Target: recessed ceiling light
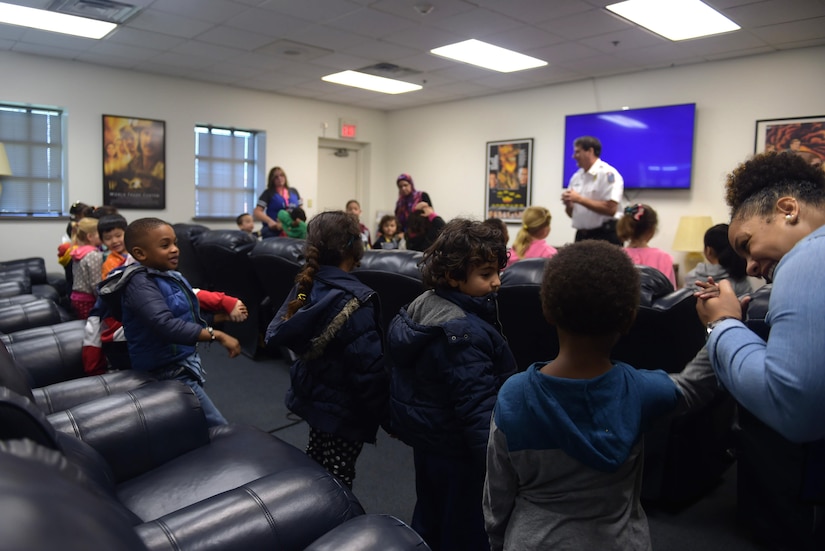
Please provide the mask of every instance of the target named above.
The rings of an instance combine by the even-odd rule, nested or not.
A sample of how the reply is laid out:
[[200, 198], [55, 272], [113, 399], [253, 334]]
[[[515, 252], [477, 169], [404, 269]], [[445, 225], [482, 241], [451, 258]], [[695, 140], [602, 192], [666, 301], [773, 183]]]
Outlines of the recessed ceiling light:
[[464, 41], [430, 50], [430, 53], [493, 70], [506, 73], [539, 67], [548, 65], [545, 61], [474, 39]]
[[700, 0], [628, 0], [605, 6], [608, 10], [673, 41], [690, 39], [737, 30], [741, 27]]
[[4, 23], [48, 31], [95, 39], [101, 39], [118, 26], [114, 23], [101, 21], [72, 15], [58, 13], [46, 10], [31, 8], [0, 2], [0, 23]]
[[422, 89], [422, 86], [398, 80], [363, 73], [356, 71], [349, 70], [321, 77], [323, 81], [355, 87], [390, 94], [397, 94], [415, 91]]

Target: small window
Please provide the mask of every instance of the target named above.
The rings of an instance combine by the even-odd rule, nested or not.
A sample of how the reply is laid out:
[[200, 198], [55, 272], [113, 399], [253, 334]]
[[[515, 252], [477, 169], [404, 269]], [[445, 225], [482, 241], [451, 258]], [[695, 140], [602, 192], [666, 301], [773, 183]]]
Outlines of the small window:
[[265, 187], [265, 132], [259, 132], [199, 125], [195, 127], [195, 218], [233, 218], [242, 213], [251, 213], [257, 202], [256, 189]]
[[56, 217], [63, 214], [66, 182], [64, 178], [65, 152], [63, 145], [64, 113], [58, 108], [24, 106], [0, 103], [0, 142], [4, 145], [12, 175], [0, 175], [0, 217], [30, 216], [45, 217]]

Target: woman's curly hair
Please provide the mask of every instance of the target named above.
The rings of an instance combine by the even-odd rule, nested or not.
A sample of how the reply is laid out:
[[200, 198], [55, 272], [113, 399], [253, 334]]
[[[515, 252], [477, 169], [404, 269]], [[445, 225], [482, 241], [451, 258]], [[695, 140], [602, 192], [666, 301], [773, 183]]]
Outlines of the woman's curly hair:
[[592, 336], [601, 336], [626, 333], [631, 327], [638, 309], [640, 297], [640, 275], [629, 256], [618, 246], [604, 241], [586, 240], [562, 247], [557, 254], [548, 260], [544, 271], [540, 295], [543, 313], [548, 322], [573, 334]]
[[825, 173], [818, 167], [811, 165], [804, 159], [796, 154], [784, 152], [768, 152], [756, 155], [738, 166], [727, 175], [725, 187], [725, 200], [730, 209], [731, 219], [741, 219], [756, 215], [767, 216], [772, 213], [779, 198], [790, 195], [802, 202], [820, 207], [825, 205]]
[[466, 219], [458, 218], [452, 220], [445, 225], [435, 242], [425, 251], [420, 264], [424, 286], [428, 288], [448, 287], [447, 275], [454, 280], [465, 281], [471, 268], [489, 262], [497, 263], [499, 271], [506, 266], [507, 258], [506, 246], [500, 231], [491, 225]]
[[321, 265], [339, 266], [347, 259], [351, 259], [357, 262], [363, 257], [364, 249], [360, 234], [360, 226], [356, 217], [343, 211], [327, 211], [314, 216], [308, 223], [305, 250], [305, 265], [296, 277], [297, 291], [296, 297], [288, 304], [284, 319], [289, 319], [303, 306], [308, 303], [310, 293], [314, 285], [314, 277]]

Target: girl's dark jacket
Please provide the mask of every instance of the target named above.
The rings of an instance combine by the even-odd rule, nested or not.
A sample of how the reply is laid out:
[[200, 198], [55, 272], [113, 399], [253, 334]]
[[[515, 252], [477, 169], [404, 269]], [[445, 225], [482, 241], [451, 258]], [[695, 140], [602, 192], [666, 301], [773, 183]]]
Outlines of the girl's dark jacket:
[[427, 452], [485, 462], [491, 416], [498, 391], [506, 379], [516, 371], [516, 361], [498, 327], [496, 294], [474, 297], [449, 289], [438, 289], [425, 292], [399, 313], [390, 324], [387, 342], [387, 361], [391, 368], [391, 429], [406, 443]]
[[267, 346], [285, 346], [299, 356], [290, 369], [291, 387], [287, 392], [286, 403], [288, 409], [303, 418], [313, 428], [351, 441], [375, 442], [378, 426], [388, 421], [388, 379], [383, 360], [383, 337], [379, 325], [380, 307], [377, 293], [350, 274], [336, 267], [322, 265], [315, 275], [313, 287], [305, 304], [288, 320], [283, 319], [288, 303], [296, 297], [297, 289], [293, 289], [268, 327], [265, 338]]

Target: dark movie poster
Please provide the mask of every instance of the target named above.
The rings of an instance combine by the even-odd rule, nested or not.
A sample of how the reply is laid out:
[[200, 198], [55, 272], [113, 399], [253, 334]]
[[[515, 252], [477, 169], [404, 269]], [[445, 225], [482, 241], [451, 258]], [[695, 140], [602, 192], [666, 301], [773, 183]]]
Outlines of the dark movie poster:
[[156, 120], [108, 115], [103, 115], [103, 142], [104, 150], [103, 173], [103, 204], [121, 209], [164, 209], [166, 188], [165, 175], [165, 122]]
[[519, 222], [525, 208], [530, 205], [532, 181], [532, 161], [533, 139], [521, 139], [487, 143], [486, 197], [485, 208], [487, 217], [499, 218], [505, 221]]
[[784, 119], [757, 120], [755, 153], [774, 151], [792, 153], [801, 157], [811, 164], [820, 167], [825, 171], [825, 116], [815, 116]]

